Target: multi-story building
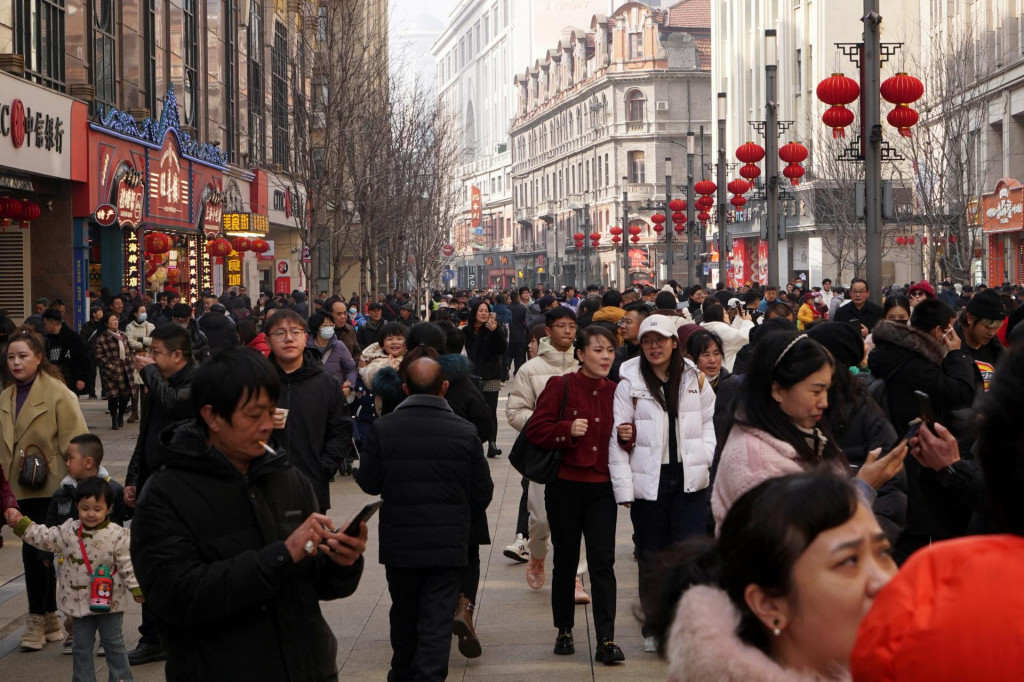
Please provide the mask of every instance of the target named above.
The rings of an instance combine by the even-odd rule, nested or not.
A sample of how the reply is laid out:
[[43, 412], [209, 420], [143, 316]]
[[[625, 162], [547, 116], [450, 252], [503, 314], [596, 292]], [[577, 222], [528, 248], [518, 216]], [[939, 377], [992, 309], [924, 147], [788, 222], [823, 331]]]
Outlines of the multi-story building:
[[[4, 133], [15, 152], [0, 154], [0, 198], [26, 200], [42, 208], [40, 218], [0, 233], [0, 262], [20, 267], [0, 270], [0, 304], [16, 321], [27, 315], [27, 301], [43, 296], [75, 302], [75, 323], [83, 322], [89, 294], [104, 288], [116, 293], [123, 285], [158, 289], [171, 285], [192, 300], [204, 289], [244, 284], [251, 290], [313, 289], [299, 274], [303, 249], [290, 209], [294, 161], [292, 109], [295, 89], [303, 86], [302, 59], [296, 57], [297, 3], [280, 0], [127, 0], [17, 0], [9, 12], [0, 12], [0, 65], [5, 93], [0, 104], [30, 135]], [[217, 259], [206, 252], [206, 240], [216, 235], [258, 237], [270, 242], [270, 250], [260, 255], [250, 252]], [[167, 234], [170, 249], [147, 249], [149, 234]], [[364, 3], [367, 12], [384, 16], [383, 0]]]
[[[862, 41], [862, 2], [815, 2], [811, 0], [787, 0], [783, 2], [746, 1], [717, 3], [712, 6], [712, 80], [714, 91], [727, 93], [725, 149], [728, 163], [736, 162], [735, 149], [748, 140], [764, 146], [764, 137], [751, 125], [765, 120], [766, 87], [765, 74], [765, 29], [777, 30], [777, 117], [787, 127], [779, 136], [779, 146], [791, 141], [803, 143], [809, 152], [804, 179], [795, 188], [782, 179], [788, 196], [780, 201], [780, 221], [785, 229], [785, 239], [780, 243], [778, 272], [785, 282], [802, 275], [817, 286], [824, 275], [847, 283], [854, 273], [849, 266], [839, 267], [829, 249], [840, 241], [828, 242], [828, 229], [841, 229], [824, 217], [827, 200], [815, 201], [811, 193], [820, 188], [829, 197], [846, 197], [830, 203], [852, 206], [855, 179], [861, 175], [860, 163], [835, 161], [839, 145], [852, 143], [858, 134], [859, 120], [836, 141], [820, 119], [826, 107], [815, 97], [817, 84], [836, 71], [859, 80], [857, 67], [835, 45]], [[766, 243], [759, 238], [764, 228], [764, 200], [754, 199], [734, 213], [728, 229], [734, 240], [732, 258], [740, 283], [766, 278]], [[919, 23], [916, 3], [882, 3], [883, 41], [903, 44], [883, 67], [882, 79], [919, 61]], [[913, 265], [909, 252], [895, 247], [892, 235], [884, 241], [883, 278], [887, 283], [921, 278], [920, 262]], [[912, 203], [904, 197], [909, 193], [910, 164], [885, 163], [883, 178], [896, 178], [898, 203]], [[863, 230], [853, 217], [843, 229], [845, 234]], [[896, 147], [899, 134], [885, 125], [887, 140]], [[863, 255], [862, 241], [858, 252], [853, 245], [849, 251]], [[849, 107], [859, 115], [857, 102]], [[716, 125], [715, 148], [719, 145]]]
[[509, 147], [509, 123], [516, 115], [516, 88], [513, 76], [522, 65], [530, 62], [540, 49], [558, 43], [563, 27], [586, 23], [595, 12], [607, 12], [616, 0], [580, 0], [570, 3], [553, 3], [540, 0], [462, 0], [451, 13], [449, 23], [434, 45], [436, 91], [461, 132], [463, 153], [457, 179], [462, 206], [452, 232], [457, 254], [452, 264], [458, 275], [454, 284], [465, 287], [512, 285], [518, 278], [511, 254], [516, 243], [512, 202], [511, 155]]
[[[620, 287], [629, 282], [675, 277], [686, 281], [693, 268], [679, 250], [670, 269], [658, 271], [660, 262], [671, 260], [648, 217], [665, 210], [666, 174], [672, 177], [671, 195], [679, 197], [687, 180], [687, 134], [696, 134], [694, 181], [709, 173], [703, 165], [711, 162], [711, 49], [708, 0], [685, 0], [662, 10], [631, 2], [609, 15], [593, 15], [586, 30], [572, 29], [516, 75], [517, 107], [511, 128], [512, 192], [516, 223], [513, 238], [518, 278], [530, 284], [583, 284], [584, 277]], [[640, 229], [638, 242], [628, 242], [629, 273], [622, 272], [627, 246], [612, 247], [611, 228], [621, 227], [625, 242], [633, 225]], [[587, 235], [584, 253], [579, 253], [572, 241], [578, 231]], [[593, 253], [588, 234], [601, 234], [601, 246]]]

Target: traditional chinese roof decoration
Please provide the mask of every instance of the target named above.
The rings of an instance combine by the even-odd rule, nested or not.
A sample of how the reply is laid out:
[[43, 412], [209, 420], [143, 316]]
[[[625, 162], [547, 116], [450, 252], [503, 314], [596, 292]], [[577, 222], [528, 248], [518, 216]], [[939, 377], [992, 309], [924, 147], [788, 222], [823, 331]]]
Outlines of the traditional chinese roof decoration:
[[129, 114], [112, 107], [105, 111], [102, 105], [97, 105], [97, 116], [93, 126], [103, 129], [153, 145], [159, 148], [168, 132], [173, 131], [176, 135], [181, 153], [186, 158], [223, 167], [228, 165], [226, 154], [216, 145], [201, 143], [181, 128], [179, 111], [173, 85], [171, 85], [164, 100], [159, 120], [148, 118], [139, 123]]

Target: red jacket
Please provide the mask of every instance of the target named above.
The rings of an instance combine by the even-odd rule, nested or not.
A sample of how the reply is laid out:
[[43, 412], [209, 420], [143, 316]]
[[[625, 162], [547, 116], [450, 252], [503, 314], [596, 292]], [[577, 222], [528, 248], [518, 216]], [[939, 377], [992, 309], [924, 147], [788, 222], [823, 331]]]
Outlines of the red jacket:
[[897, 682], [925, 680], [929, 682], [1007, 682], [1021, 679], [1024, 669], [1024, 537], [1012, 535], [991, 535], [962, 538], [938, 543], [913, 555], [891, 582], [882, 589], [860, 627], [851, 659], [852, 676], [856, 682]]
[[[545, 448], [561, 448], [565, 450], [558, 478], [583, 482], [610, 482], [608, 466], [608, 449], [613, 430], [613, 408], [615, 383], [605, 378], [595, 380], [587, 377], [580, 371], [550, 378], [541, 394], [527, 427], [527, 436], [532, 443]], [[571, 423], [577, 419], [588, 419], [588, 430], [583, 436], [576, 438], [570, 436]], [[558, 420], [564, 391], [564, 379], [570, 381], [564, 419]]]
[[271, 351], [265, 333], [261, 332], [246, 345], [253, 348], [262, 353], [265, 357], [269, 357]]

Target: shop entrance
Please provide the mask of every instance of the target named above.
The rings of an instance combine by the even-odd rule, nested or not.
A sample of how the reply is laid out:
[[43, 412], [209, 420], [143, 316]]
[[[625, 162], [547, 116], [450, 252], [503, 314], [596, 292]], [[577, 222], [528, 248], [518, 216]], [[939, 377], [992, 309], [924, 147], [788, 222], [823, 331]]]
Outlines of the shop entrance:
[[91, 221], [88, 228], [89, 248], [89, 289], [95, 301], [103, 288], [114, 294], [119, 292], [124, 280], [124, 253], [125, 243], [123, 230], [117, 226], [102, 227]]

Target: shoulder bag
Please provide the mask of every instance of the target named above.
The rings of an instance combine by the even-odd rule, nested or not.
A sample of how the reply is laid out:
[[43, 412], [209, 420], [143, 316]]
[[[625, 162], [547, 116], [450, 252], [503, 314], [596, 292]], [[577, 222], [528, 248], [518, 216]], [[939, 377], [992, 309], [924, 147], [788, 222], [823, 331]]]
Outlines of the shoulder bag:
[[[554, 481], [557, 477], [564, 454], [562, 449], [549, 449], [540, 447], [531, 442], [526, 436], [529, 425], [528, 421], [517, 438], [509, 455], [509, 462], [519, 473], [532, 482], [544, 484]], [[564, 419], [568, 393], [568, 377], [563, 377], [563, 396], [559, 413], [559, 421]]]
[[39, 454], [27, 454], [24, 448], [20, 450], [20, 457], [21, 461], [18, 474], [18, 482], [21, 487], [32, 490], [42, 489], [46, 486], [48, 471], [48, 461], [39, 445], [32, 444], [27, 447], [28, 451], [35, 447]]

